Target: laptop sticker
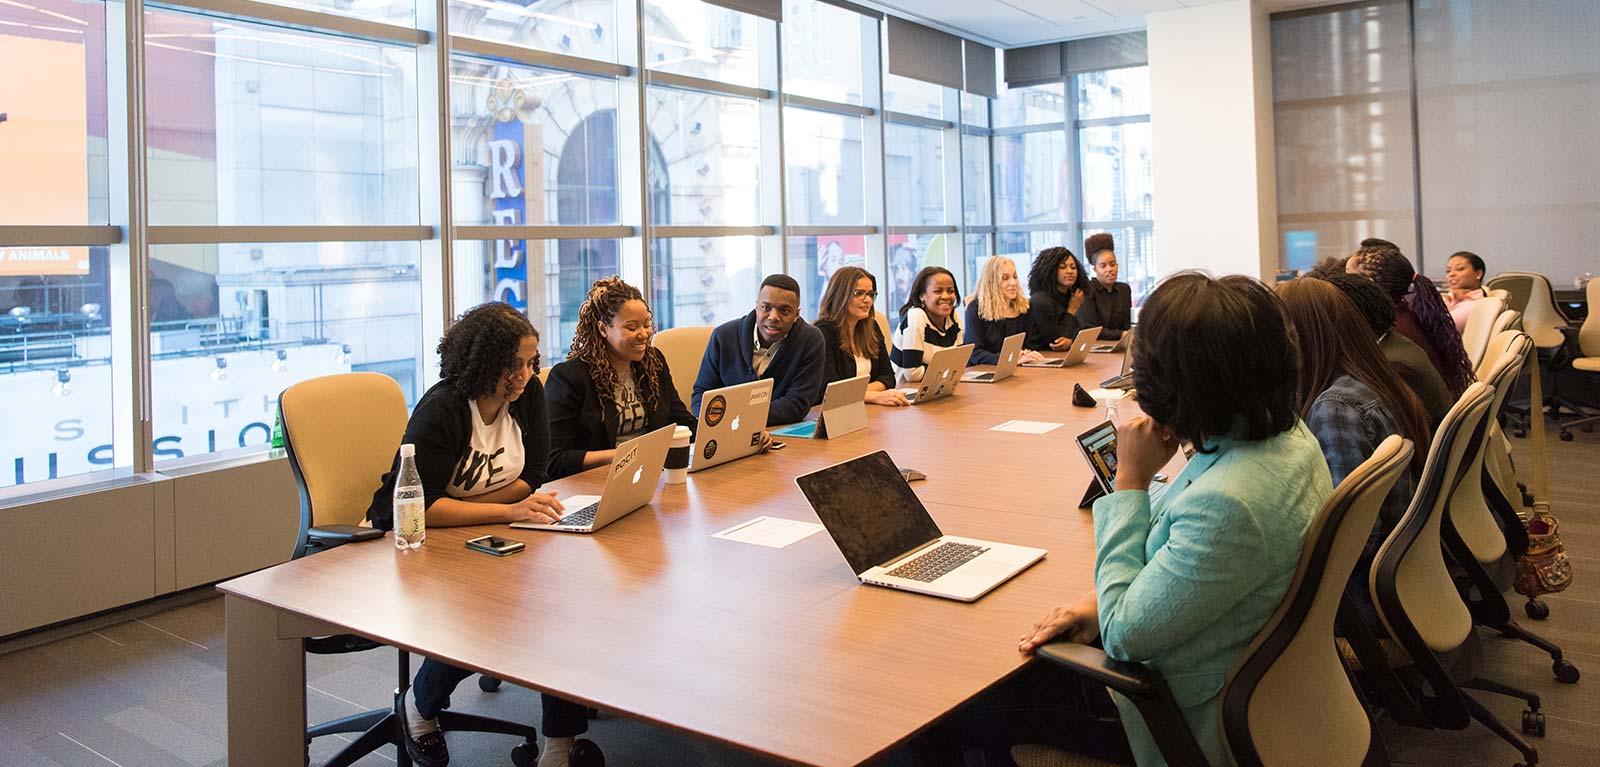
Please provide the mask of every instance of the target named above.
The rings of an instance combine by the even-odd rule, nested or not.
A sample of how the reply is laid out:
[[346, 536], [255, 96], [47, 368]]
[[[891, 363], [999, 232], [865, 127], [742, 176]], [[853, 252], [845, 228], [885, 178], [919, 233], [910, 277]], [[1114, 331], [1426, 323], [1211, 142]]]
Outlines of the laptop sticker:
[[717, 450], [717, 444], [716, 440], [709, 440], [705, 447], [703, 453], [705, 460], [711, 460], [714, 456]]
[[726, 411], [726, 401], [724, 396], [716, 394], [706, 406], [705, 417], [707, 426], [715, 427], [722, 421]]
[[769, 400], [771, 395], [770, 388], [763, 387], [752, 391], [749, 404], [753, 406]]

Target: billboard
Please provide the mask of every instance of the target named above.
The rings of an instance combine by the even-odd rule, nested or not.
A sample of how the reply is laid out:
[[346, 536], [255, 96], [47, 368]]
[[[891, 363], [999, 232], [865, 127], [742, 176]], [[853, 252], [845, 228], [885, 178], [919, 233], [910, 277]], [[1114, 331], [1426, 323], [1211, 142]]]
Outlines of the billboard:
[[[0, 76], [0, 113], [6, 118], [0, 124], [0, 224], [25, 225], [84, 225], [88, 223], [88, 128], [85, 44], [0, 33], [0, 73], [49, 72], [46, 77]], [[0, 276], [87, 275], [89, 271], [88, 247], [0, 247]]]

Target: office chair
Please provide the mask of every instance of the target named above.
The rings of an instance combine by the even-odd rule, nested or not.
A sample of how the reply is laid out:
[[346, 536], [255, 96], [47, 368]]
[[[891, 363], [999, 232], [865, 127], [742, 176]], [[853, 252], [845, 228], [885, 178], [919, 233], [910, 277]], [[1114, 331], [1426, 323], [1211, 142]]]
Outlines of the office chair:
[[[359, 525], [383, 474], [391, 469], [408, 419], [405, 399], [396, 381], [384, 375], [364, 372], [319, 377], [290, 386], [279, 397], [287, 457], [300, 491], [300, 533], [295, 558], [358, 540], [372, 531]], [[306, 736], [308, 764], [311, 739], [337, 733], [363, 733], [328, 761], [324, 767], [346, 767], [386, 744], [394, 744], [401, 766], [409, 765], [399, 720], [392, 705], [308, 727]], [[532, 764], [537, 753], [535, 729], [530, 726], [445, 710], [438, 719], [443, 730], [499, 733], [524, 737], [511, 753], [516, 765]], [[307, 638], [305, 651], [316, 654], [340, 654], [377, 648], [380, 644], [354, 635]], [[409, 652], [398, 651], [396, 700], [405, 693], [411, 681]], [[365, 545], [385, 545], [380, 539]]]
[[874, 310], [874, 317], [882, 333], [885, 344], [892, 346], [894, 341], [894, 337], [889, 319], [883, 312]]
[[681, 400], [686, 406], [691, 402], [694, 383], [714, 329], [710, 326], [690, 326], [663, 330], [652, 335], [651, 344], [662, 352]]
[[[1560, 647], [1515, 623], [1503, 593], [1511, 587], [1515, 575], [1516, 559], [1527, 551], [1529, 541], [1522, 521], [1508, 498], [1503, 497], [1485, 468], [1485, 455], [1497, 447], [1492, 440], [1491, 419], [1486, 417], [1474, 436], [1477, 444], [1464, 461], [1461, 479], [1450, 495], [1442, 530], [1445, 547], [1464, 576], [1457, 584], [1476, 624], [1498, 630], [1504, 636], [1524, 641], [1548, 653], [1553, 661], [1552, 670], [1559, 682], [1571, 684], [1579, 680], [1579, 669], [1564, 657]], [[1495, 412], [1531, 349], [1531, 339], [1518, 333], [1512, 345], [1503, 351], [1486, 383], [1492, 390], [1489, 414]]]
[[1482, 362], [1488, 342], [1492, 336], [1492, 328], [1505, 309], [1505, 301], [1494, 297], [1485, 297], [1470, 304], [1467, 321], [1461, 334], [1462, 343], [1473, 369], [1476, 370]]
[[[1588, 375], [1592, 378], [1600, 374], [1600, 317], [1600, 280], [1591, 279], [1586, 286], [1586, 300], [1590, 309], [1578, 331], [1578, 346], [1580, 355], [1572, 358], [1571, 363], [1573, 368]], [[1580, 418], [1564, 423], [1557, 421], [1562, 441], [1571, 441], [1573, 437], [1571, 427], [1581, 427], [1586, 431], [1592, 431], [1592, 424], [1600, 420], [1600, 416], [1583, 415], [1580, 410]]]
[[[1508, 307], [1522, 312], [1523, 331], [1529, 334], [1537, 348], [1544, 351], [1541, 357], [1541, 377], [1548, 382], [1550, 393], [1543, 395], [1543, 403], [1549, 410], [1549, 416], [1559, 424], [1563, 407], [1582, 417], [1588, 414], [1561, 394], [1555, 375], [1556, 371], [1565, 361], [1564, 347], [1566, 342], [1565, 332], [1570, 324], [1558, 307], [1551, 284], [1545, 276], [1536, 273], [1506, 272], [1497, 275], [1485, 284], [1485, 289], [1502, 289], [1508, 291], [1512, 297]], [[1508, 408], [1508, 412], [1521, 416], [1531, 417], [1525, 402]], [[1526, 436], [1526, 428], [1519, 424], [1511, 430], [1517, 437]]]
[[[1333, 493], [1310, 524], [1292, 583], [1279, 606], [1231, 670], [1221, 692], [1223, 739], [1235, 763], [1244, 767], [1387, 764], [1387, 758], [1360, 695], [1350, 683], [1332, 639], [1335, 621], [1347, 584], [1377, 519], [1379, 507], [1409, 464], [1413, 451], [1411, 442], [1391, 435]], [[1205, 760], [1161, 674], [1146, 665], [1112, 660], [1099, 648], [1059, 641], [1039, 648], [1038, 656], [1106, 686], [1132, 700], [1170, 766], [1205, 765]], [[1012, 751], [1021, 767], [1037, 767], [1046, 763], [1045, 749], [1036, 746]]]
[[1409, 700], [1422, 710], [1430, 727], [1465, 730], [1474, 719], [1519, 750], [1527, 767], [1538, 764], [1537, 751], [1463, 690], [1479, 690], [1523, 699], [1529, 707], [1523, 712], [1523, 731], [1542, 736], [1544, 727], [1538, 695], [1476, 676], [1482, 653], [1471, 614], [1457, 590], [1443, 551], [1442, 529], [1446, 502], [1476, 449], [1474, 442], [1491, 406], [1492, 391], [1480, 381], [1469, 386], [1436, 431], [1413, 503], [1377, 552], [1369, 578], [1371, 593], [1382, 625], [1411, 663], [1397, 671], [1406, 682]]

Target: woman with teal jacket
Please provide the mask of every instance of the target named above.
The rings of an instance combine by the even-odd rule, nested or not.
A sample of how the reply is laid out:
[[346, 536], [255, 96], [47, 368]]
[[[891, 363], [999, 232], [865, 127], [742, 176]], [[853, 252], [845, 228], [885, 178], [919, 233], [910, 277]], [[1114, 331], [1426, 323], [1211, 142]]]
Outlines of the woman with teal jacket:
[[[1074, 604], [1054, 610], [1023, 634], [1019, 649], [1030, 653], [1045, 641], [1100, 641], [1111, 658], [1147, 664], [1162, 672], [1210, 764], [1231, 764], [1220, 734], [1220, 692], [1226, 675], [1287, 594], [1310, 523], [1332, 491], [1329, 472], [1318, 442], [1296, 414], [1297, 353], [1280, 300], [1256, 279], [1185, 273], [1166, 280], [1151, 294], [1142, 313], [1134, 364], [1136, 398], [1145, 414], [1118, 428], [1116, 491], [1096, 501], [1093, 510], [1096, 544], [1095, 589]], [[1139, 765], [1164, 764], [1139, 714], [1128, 700], [1116, 699], [1128, 740]], [[1165, 495], [1152, 505], [1148, 490], [1154, 476], [1186, 441], [1198, 449]]]

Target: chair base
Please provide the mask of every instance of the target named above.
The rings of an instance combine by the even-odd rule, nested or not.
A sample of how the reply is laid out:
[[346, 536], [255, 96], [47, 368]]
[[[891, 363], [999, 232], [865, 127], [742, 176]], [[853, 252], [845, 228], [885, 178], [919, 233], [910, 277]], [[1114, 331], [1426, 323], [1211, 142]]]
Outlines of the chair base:
[[[411, 767], [411, 761], [405, 750], [403, 729], [399, 718], [392, 708], [371, 711], [319, 724], [307, 729], [306, 740], [308, 747], [312, 738], [338, 733], [359, 732], [363, 733], [328, 760], [322, 767], [348, 767], [386, 744], [395, 746], [397, 764], [401, 767]], [[478, 715], [448, 711], [439, 712], [438, 724], [445, 732], [475, 732], [521, 736], [525, 741], [512, 748], [511, 759], [514, 765], [524, 767], [533, 763], [537, 756], [537, 734], [534, 727]], [[397, 697], [404, 694], [403, 689], [396, 693]]]
[[1478, 722], [1519, 751], [1527, 767], [1536, 767], [1539, 762], [1537, 749], [1501, 722], [1479, 702], [1469, 694], [1461, 696], [1472, 719]]

